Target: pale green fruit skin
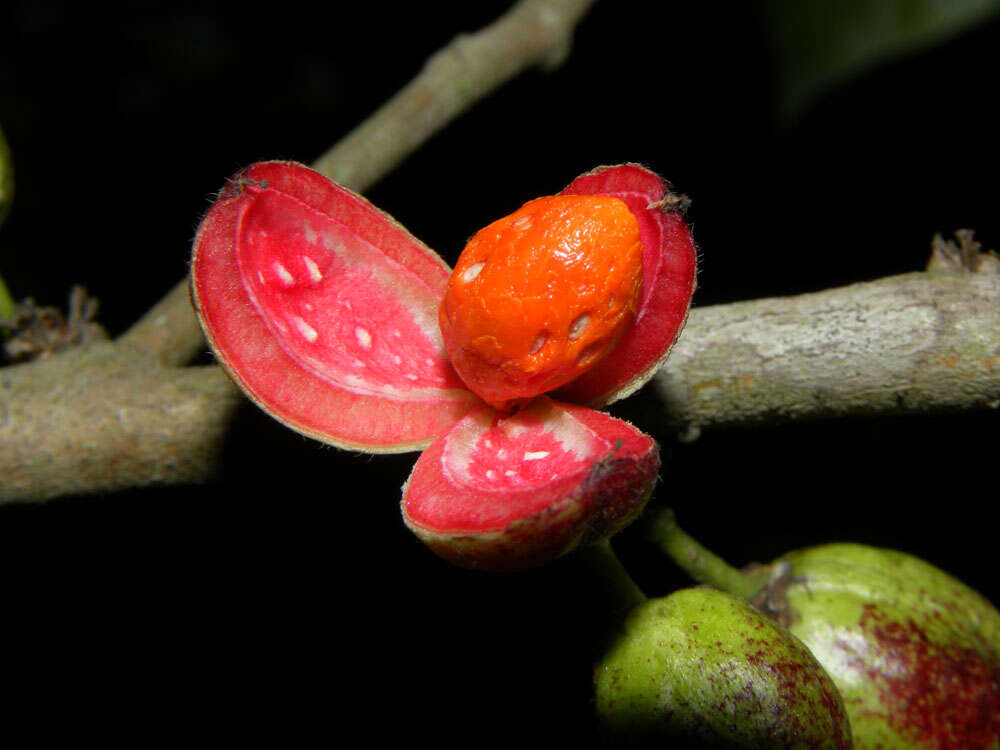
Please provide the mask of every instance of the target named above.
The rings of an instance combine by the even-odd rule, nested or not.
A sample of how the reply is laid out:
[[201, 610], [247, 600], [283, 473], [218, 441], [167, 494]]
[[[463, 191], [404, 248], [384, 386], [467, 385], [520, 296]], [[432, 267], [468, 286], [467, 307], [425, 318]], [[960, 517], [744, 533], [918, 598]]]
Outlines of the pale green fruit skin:
[[790, 553], [782, 559], [791, 564], [791, 582], [785, 590], [792, 620], [789, 627], [810, 649], [837, 684], [851, 720], [856, 747], [929, 748], [1000, 747], [1000, 613], [978, 593], [932, 565], [905, 553], [853, 544], [831, 544]]
[[851, 748], [850, 729], [845, 710], [832, 682], [806, 648], [782, 627], [733, 596], [706, 587], [680, 590], [665, 598], [650, 600], [633, 610], [595, 672], [597, 710], [605, 737], [612, 746], [646, 745], [672, 739], [677, 747], [714, 746], [765, 748]]

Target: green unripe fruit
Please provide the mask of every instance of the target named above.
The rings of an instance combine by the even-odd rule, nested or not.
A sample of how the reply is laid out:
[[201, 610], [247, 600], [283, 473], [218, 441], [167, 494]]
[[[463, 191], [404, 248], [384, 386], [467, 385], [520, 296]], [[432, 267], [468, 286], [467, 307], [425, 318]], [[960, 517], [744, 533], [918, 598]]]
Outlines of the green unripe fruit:
[[978, 593], [932, 565], [905, 553], [854, 544], [829, 544], [790, 553], [769, 566], [739, 571], [706, 549], [677, 526], [672, 510], [653, 509], [646, 533], [678, 565], [698, 581], [738, 595], [786, 626], [806, 644], [837, 685], [851, 720], [854, 741], [858, 747], [911, 748], [1000, 748], [1000, 612]]
[[772, 582], [753, 600], [781, 619], [810, 649], [838, 686], [851, 720], [857, 747], [930, 748], [1000, 748], [1000, 613], [978, 593], [928, 563], [905, 553], [853, 544], [832, 544], [789, 553], [772, 567]]
[[606, 738], [615, 746], [644, 746], [671, 739], [683, 745], [763, 748], [851, 748], [850, 728], [844, 706], [832, 682], [809, 651], [784, 628], [733, 596], [708, 588], [680, 590], [665, 598], [647, 601], [632, 611], [595, 672], [597, 709]]

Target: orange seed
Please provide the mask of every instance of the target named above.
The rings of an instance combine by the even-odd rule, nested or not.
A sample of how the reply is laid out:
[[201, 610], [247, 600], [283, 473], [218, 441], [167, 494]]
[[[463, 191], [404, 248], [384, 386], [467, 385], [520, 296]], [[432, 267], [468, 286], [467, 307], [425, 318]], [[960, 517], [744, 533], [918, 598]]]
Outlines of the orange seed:
[[605, 357], [634, 322], [642, 285], [642, 249], [637, 219], [622, 200], [608, 196], [565, 195], [539, 198], [479, 231], [467, 244], [449, 280], [438, 319], [451, 361], [469, 388], [495, 407], [504, 410], [573, 380]]

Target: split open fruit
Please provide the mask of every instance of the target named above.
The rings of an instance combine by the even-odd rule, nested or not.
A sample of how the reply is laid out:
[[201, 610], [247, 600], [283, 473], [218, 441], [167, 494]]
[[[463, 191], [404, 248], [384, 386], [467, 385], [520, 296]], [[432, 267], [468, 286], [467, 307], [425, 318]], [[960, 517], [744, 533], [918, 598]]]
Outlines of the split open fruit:
[[[655, 441], [629, 424], [594, 410], [636, 390], [658, 370], [683, 324], [695, 283], [695, 248], [685, 223], [661, 178], [636, 164], [599, 168], [574, 180], [560, 195], [527, 204], [522, 212], [497, 222], [517, 236], [490, 235], [460, 262], [455, 277], [462, 286], [445, 301], [451, 271], [441, 258], [363, 198], [296, 162], [263, 162], [245, 169], [229, 181], [196, 233], [192, 266], [192, 300], [211, 347], [232, 378], [262, 409], [299, 432], [340, 447], [374, 453], [426, 449], [405, 485], [402, 508], [406, 524], [443, 557], [472, 568], [515, 569], [540, 564], [586, 542], [605, 538], [639, 514], [655, 483], [660, 461]], [[493, 321], [480, 309], [467, 321], [472, 305], [487, 298], [524, 311], [544, 291], [550, 291], [519, 324], [516, 316]], [[520, 287], [509, 288], [493, 262], [502, 259], [523, 270]], [[498, 359], [474, 353], [484, 336], [493, 336]], [[559, 253], [590, 253], [583, 266], [557, 263]], [[503, 282], [489, 293], [466, 293], [491, 280]], [[604, 287], [588, 294], [581, 283], [601, 279]]]

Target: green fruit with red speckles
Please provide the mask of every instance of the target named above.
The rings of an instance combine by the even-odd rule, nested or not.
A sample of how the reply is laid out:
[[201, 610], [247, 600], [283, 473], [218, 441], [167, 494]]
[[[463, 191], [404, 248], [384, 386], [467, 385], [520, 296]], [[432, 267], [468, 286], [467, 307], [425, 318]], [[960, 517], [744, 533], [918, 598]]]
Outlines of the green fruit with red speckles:
[[646, 746], [672, 740], [680, 746], [716, 746], [758, 748], [851, 748], [851, 732], [845, 709], [832, 681], [806, 647], [780, 625], [731, 595], [707, 588], [680, 590], [667, 597], [646, 602], [632, 611], [595, 672], [597, 708], [604, 736], [612, 746]]
[[852, 544], [831, 544], [789, 553], [772, 567], [772, 581], [753, 601], [786, 624], [809, 648], [837, 684], [851, 719], [857, 747], [930, 748], [1000, 748], [1000, 613], [978, 593], [928, 563], [905, 553]]

